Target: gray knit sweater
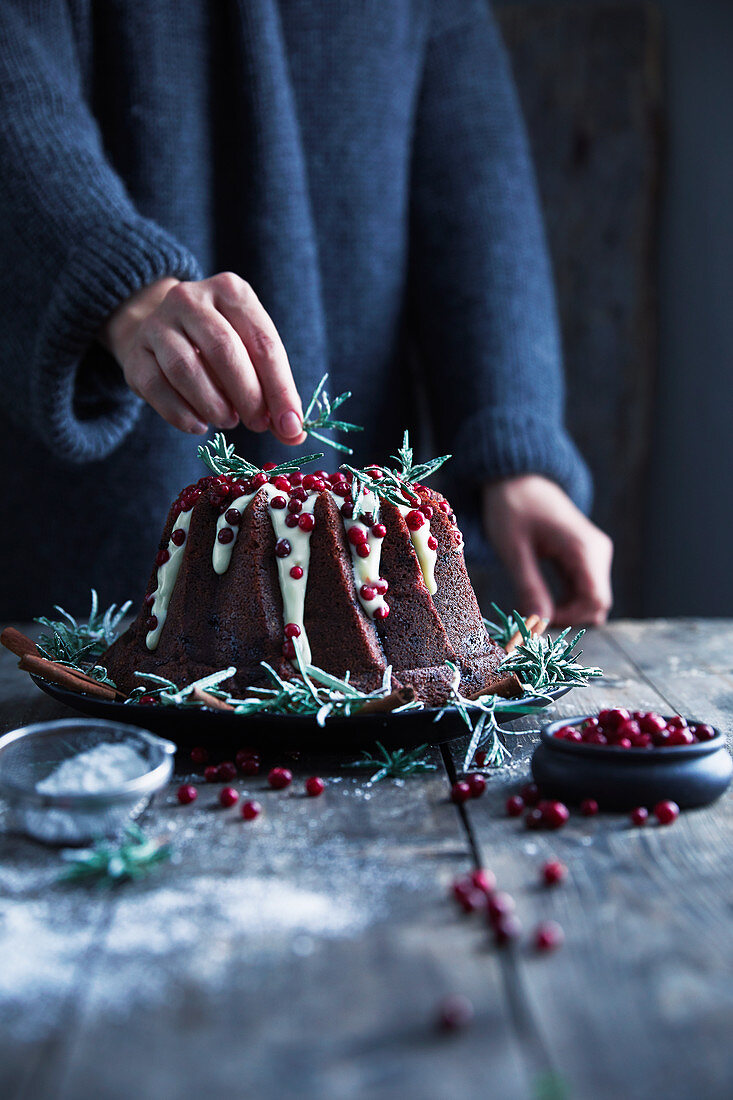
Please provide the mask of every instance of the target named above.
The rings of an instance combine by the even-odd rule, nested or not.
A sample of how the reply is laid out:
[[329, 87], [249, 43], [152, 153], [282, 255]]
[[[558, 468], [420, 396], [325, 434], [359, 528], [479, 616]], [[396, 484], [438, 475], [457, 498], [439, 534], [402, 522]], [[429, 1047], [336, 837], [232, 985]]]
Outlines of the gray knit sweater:
[[[304, 399], [326, 369], [334, 392], [353, 390], [347, 418], [364, 424], [354, 461], [384, 461], [419, 418], [409, 362], [418, 361], [436, 447], [455, 456], [444, 486], [458, 505], [469, 511], [481, 480], [534, 470], [560, 482], [582, 506], [589, 501], [589, 477], [562, 425], [562, 380], [551, 278], [527, 148], [505, 55], [485, 0], [265, 0], [3, 0], [0, 10], [0, 367], [3, 394], [0, 445], [4, 493], [0, 619], [46, 612], [56, 602], [82, 612], [92, 583], [105, 601], [140, 595], [169, 501], [181, 486], [204, 472], [195, 456], [197, 441], [170, 428], [125, 388], [119, 368], [94, 340], [101, 323], [132, 291], [167, 274], [190, 280], [230, 268], [250, 281], [280, 330]], [[237, 430], [232, 435], [239, 451], [258, 463], [284, 453], [272, 438]]]

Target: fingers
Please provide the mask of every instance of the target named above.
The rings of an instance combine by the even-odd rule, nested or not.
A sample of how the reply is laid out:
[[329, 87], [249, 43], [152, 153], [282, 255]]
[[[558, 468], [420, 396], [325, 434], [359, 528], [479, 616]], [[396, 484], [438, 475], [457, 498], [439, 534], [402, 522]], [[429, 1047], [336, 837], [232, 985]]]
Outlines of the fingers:
[[506, 562], [517, 590], [518, 610], [525, 615], [536, 613], [550, 622], [554, 614], [554, 601], [542, 574], [534, 548], [529, 541], [522, 540], [515, 545], [512, 559]]
[[201, 357], [186, 334], [171, 326], [159, 323], [149, 326], [147, 343], [163, 375], [171, 386], [198, 415], [204, 422], [212, 423], [221, 428], [234, 428], [240, 419], [232, 403], [213, 382]]
[[569, 589], [568, 598], [555, 609], [554, 625], [574, 625], [580, 623], [598, 625], [606, 621], [612, 605], [611, 568], [613, 549], [611, 540], [602, 532], [589, 525], [590, 530], [584, 539], [577, 538], [568, 540], [563, 551], [561, 564]]
[[303, 411], [286, 352], [274, 324], [250, 286], [238, 277], [228, 272], [211, 279], [214, 304], [236, 332], [245, 346], [261, 388], [271, 430], [283, 443], [298, 444], [306, 438], [302, 428]]
[[154, 356], [150, 352], [140, 351], [135, 357], [131, 364], [122, 369], [129, 387], [142, 398], [165, 420], [179, 430], [193, 434], [204, 434], [208, 430], [208, 426], [169, 383], [162, 373]]

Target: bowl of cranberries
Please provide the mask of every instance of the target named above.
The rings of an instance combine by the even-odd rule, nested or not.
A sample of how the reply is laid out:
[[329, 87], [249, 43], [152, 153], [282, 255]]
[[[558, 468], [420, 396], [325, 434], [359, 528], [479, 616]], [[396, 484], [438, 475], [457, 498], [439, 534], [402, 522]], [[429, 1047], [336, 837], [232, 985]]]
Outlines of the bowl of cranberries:
[[550, 796], [577, 803], [588, 798], [595, 799], [601, 808], [623, 810], [669, 798], [687, 808], [711, 803], [727, 789], [733, 773], [733, 761], [727, 749], [725, 735], [711, 726], [686, 720], [679, 716], [666, 717], [656, 713], [615, 708], [603, 710], [595, 715], [584, 715], [547, 723], [540, 732], [541, 740], [533, 755], [532, 770], [535, 781]]

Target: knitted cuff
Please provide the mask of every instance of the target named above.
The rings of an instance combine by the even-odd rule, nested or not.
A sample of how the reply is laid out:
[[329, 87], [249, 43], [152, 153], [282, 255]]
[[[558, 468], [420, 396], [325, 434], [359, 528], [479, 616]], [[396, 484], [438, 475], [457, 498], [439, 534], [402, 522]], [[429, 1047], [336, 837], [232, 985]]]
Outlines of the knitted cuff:
[[57, 280], [38, 337], [31, 378], [31, 413], [34, 427], [54, 453], [73, 464], [104, 459], [118, 446], [135, 424], [143, 402], [129, 390], [112, 358], [95, 341], [96, 334], [109, 315], [135, 291], [166, 276], [187, 280], [202, 277], [196, 259], [161, 228], [143, 217], [91, 229], [82, 241], [72, 247]]
[[584, 512], [589, 513], [592, 501], [592, 481], [587, 467], [565, 429], [551, 420], [531, 416], [517, 411], [484, 411], [473, 415], [461, 428], [454, 443], [454, 454], [474, 485], [496, 479], [533, 473], [544, 476], [558, 483]]

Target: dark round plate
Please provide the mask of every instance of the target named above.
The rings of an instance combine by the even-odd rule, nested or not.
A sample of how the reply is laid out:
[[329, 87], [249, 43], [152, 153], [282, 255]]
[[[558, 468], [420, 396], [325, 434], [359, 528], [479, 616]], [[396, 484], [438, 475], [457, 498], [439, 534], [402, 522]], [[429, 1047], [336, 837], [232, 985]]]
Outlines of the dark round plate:
[[[378, 741], [390, 749], [415, 747], [424, 743], [439, 744], [466, 735], [467, 728], [458, 711], [452, 707], [439, 722], [433, 722], [437, 711], [431, 709], [407, 711], [397, 714], [376, 714], [329, 718], [321, 728], [313, 716], [254, 715], [245, 716], [202, 708], [124, 704], [70, 691], [32, 674], [36, 685], [53, 698], [82, 713], [101, 718], [137, 725], [170, 739], [183, 749], [203, 743], [209, 748], [233, 752], [244, 746], [310, 752], [349, 752], [371, 747]], [[505, 716], [502, 725], [536, 711], [546, 705], [540, 698], [528, 697], [522, 701], [522, 712]], [[548, 692], [554, 701], [561, 698], [571, 689], [567, 687]]]

